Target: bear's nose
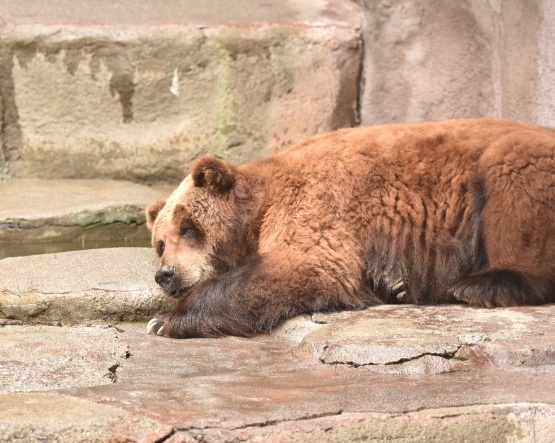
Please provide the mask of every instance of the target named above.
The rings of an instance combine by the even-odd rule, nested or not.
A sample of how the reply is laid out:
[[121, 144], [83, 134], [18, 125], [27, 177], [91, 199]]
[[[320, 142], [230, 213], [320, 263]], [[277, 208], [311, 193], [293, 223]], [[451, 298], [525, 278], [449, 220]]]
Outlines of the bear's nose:
[[157, 271], [155, 275], [155, 280], [159, 285], [164, 286], [170, 286], [171, 280], [174, 276], [176, 271], [175, 266], [163, 265]]

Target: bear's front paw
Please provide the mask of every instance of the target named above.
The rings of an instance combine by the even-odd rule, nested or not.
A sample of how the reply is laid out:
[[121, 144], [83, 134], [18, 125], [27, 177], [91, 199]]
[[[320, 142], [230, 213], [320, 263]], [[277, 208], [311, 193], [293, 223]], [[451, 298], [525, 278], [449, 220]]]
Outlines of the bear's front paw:
[[166, 324], [167, 320], [164, 315], [157, 315], [148, 322], [147, 327], [147, 333], [162, 336], [169, 336], [164, 333], [164, 330], [169, 331]]
[[172, 338], [186, 338], [191, 337], [191, 331], [185, 327], [186, 323], [184, 322], [184, 318], [182, 314], [174, 312], [168, 312], [164, 313], [158, 313], [147, 323], [147, 333]]
[[146, 331], [150, 334], [162, 335], [162, 333], [164, 330], [164, 322], [159, 319], [158, 317], [155, 317], [150, 320], [146, 326]]

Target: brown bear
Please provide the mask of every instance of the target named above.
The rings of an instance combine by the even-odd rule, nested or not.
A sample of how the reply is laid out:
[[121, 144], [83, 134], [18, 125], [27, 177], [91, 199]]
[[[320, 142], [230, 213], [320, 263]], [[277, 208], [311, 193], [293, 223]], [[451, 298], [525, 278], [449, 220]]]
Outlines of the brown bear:
[[171, 337], [211, 337], [223, 335], [249, 336], [270, 331], [289, 317], [313, 312], [363, 308], [382, 303], [432, 304], [461, 301], [477, 307], [512, 306], [555, 302], [555, 130], [504, 120], [474, 119], [432, 123], [352, 128], [314, 137], [268, 159], [235, 166], [213, 157], [203, 157], [166, 202], [157, 201], [147, 209], [147, 221], [161, 265], [154, 278], [168, 294], [179, 299], [174, 310], [157, 314], [149, 323], [148, 332]]

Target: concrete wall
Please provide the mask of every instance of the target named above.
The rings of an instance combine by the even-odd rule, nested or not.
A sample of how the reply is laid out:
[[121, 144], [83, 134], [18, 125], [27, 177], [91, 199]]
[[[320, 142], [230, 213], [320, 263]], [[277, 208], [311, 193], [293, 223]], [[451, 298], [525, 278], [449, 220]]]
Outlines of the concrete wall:
[[0, 152], [0, 178], [114, 178], [150, 183], [176, 183], [187, 173], [192, 162], [202, 154], [211, 153], [238, 163], [269, 155], [311, 135], [356, 124], [362, 54], [361, 30], [362, 10], [350, 0], [341, 0], [330, 4], [317, 0], [235, 0], [229, 3], [218, 0], [150, 0], [113, 2], [108, 0], [0, 0], [0, 104], [2, 120], [2, 148]]
[[555, 19], [555, 3], [550, 0], [469, 0], [452, 1], [438, 0], [357, 0], [365, 9], [364, 41], [366, 46], [361, 97], [361, 124], [371, 124], [389, 122], [411, 122], [482, 116], [514, 118], [543, 125], [555, 126]]

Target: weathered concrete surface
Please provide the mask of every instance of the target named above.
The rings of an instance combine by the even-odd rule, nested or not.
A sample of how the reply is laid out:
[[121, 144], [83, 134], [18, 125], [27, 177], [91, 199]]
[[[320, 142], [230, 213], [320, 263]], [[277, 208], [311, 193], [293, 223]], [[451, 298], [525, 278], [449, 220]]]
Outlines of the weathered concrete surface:
[[[555, 365], [555, 322], [549, 317], [555, 308], [535, 307], [504, 309], [475, 309], [464, 306], [432, 307], [427, 306], [378, 306], [359, 313], [316, 314], [311, 317], [297, 318], [284, 325], [277, 334], [300, 342], [297, 353], [324, 364], [340, 364], [355, 367], [365, 366], [369, 370], [380, 372], [412, 374], [435, 373], [470, 370], [481, 366], [524, 367], [543, 365]], [[312, 326], [316, 324], [315, 330], [308, 332], [307, 323]]]
[[[175, 340], [145, 334], [145, 324], [125, 323], [103, 330], [111, 331], [130, 354], [117, 367], [115, 384], [107, 378], [105, 384], [84, 387], [71, 381], [55, 394], [83, 399], [161, 423], [178, 432], [167, 439], [172, 443], [197, 441], [216, 442], [245, 441], [275, 442], [298, 441], [380, 441], [391, 439], [406, 443], [426, 437], [426, 441], [488, 441], [541, 442], [555, 440], [555, 367], [553, 356], [555, 305], [514, 309], [484, 310], [453, 306], [416, 307], [412, 306], [384, 306], [357, 312], [319, 315], [293, 319], [272, 335], [246, 339], [238, 338]], [[441, 342], [455, 343], [470, 350], [466, 357], [440, 357], [465, 363], [449, 367], [449, 372], [404, 370], [405, 365], [423, 358]], [[334, 346], [341, 354], [342, 362], [326, 361], [321, 355]], [[386, 360], [383, 354], [402, 352], [411, 360]], [[30, 418], [24, 423], [7, 420], [13, 428], [28, 429]], [[24, 351], [47, 356], [49, 351], [38, 346]], [[9, 326], [6, 336], [29, 327]], [[52, 428], [65, 429], [60, 421], [53, 420]], [[375, 370], [379, 367], [398, 367], [396, 371]], [[78, 430], [81, 419], [73, 421]], [[61, 332], [67, 328], [47, 328]], [[16, 389], [25, 389], [25, 384], [18, 384]], [[363, 344], [355, 348], [355, 340]], [[358, 361], [364, 364], [347, 364]]]
[[145, 207], [153, 201], [167, 196], [166, 192], [129, 182], [102, 180], [15, 180], [7, 182], [0, 182], [0, 242], [32, 242], [77, 241], [81, 242], [110, 241], [125, 238], [129, 240], [147, 240], [150, 236], [145, 224]]
[[82, 400], [67, 396], [30, 393], [23, 394], [0, 394], [0, 441], [21, 443], [36, 442], [63, 443], [68, 442], [81, 442], [85, 443], [94, 442], [138, 442], [147, 443], [160, 441], [171, 433], [171, 428], [148, 418], [131, 414], [121, 409]]
[[96, 319], [111, 320], [144, 320], [162, 308], [169, 300], [154, 281], [154, 274], [157, 267], [155, 254], [151, 248], [114, 248], [70, 252], [23, 257], [7, 258], [0, 261], [0, 317], [24, 320], [74, 322]]
[[453, 2], [438, 0], [355, 0], [366, 8], [364, 29], [365, 55], [361, 105], [361, 119], [363, 124], [433, 120], [483, 116], [513, 118], [552, 127], [555, 108], [555, 46], [552, 39], [555, 28], [555, 4], [549, 0], [534, 0], [494, 1], [468, 0]]
[[357, 120], [358, 92], [362, 53], [360, 8], [349, 0], [326, 2], [318, 0], [284, 0], [277, 2], [242, 0], [224, 8], [218, 1], [174, 0], [165, 2], [163, 7], [153, 0], [137, 2], [70, 1], [0, 0], [1, 27], [0, 60], [3, 117], [3, 176], [19, 178], [112, 178], [148, 182], [174, 182], [181, 178], [193, 159], [206, 152], [221, 155], [232, 161], [241, 162], [265, 155], [314, 134], [354, 124]]
[[464, 443], [550, 442], [555, 434], [555, 409], [553, 405], [530, 404], [509, 404], [490, 406], [474, 406], [426, 410], [403, 414], [344, 413], [333, 416], [308, 419], [296, 422], [284, 422], [264, 427], [256, 427], [227, 431], [219, 429], [209, 429], [198, 432], [176, 433], [166, 443], [191, 443], [196, 442], [195, 436], [203, 441], [216, 442], [246, 441], [263, 443], [268, 442], [291, 442], [338, 443], [394, 441], [400, 443], [410, 443], [422, 441], [448, 443]]
[[[298, 433], [309, 441], [317, 441], [302, 433], [338, 427], [337, 441], [350, 441], [365, 430], [374, 429], [374, 440], [391, 435], [410, 441], [412, 422], [428, 437], [436, 435], [438, 441], [451, 432], [453, 441], [464, 441], [471, 429], [520, 441], [534, 441], [531, 432], [555, 421], [554, 316], [555, 306], [497, 310], [479, 310], [454, 306], [426, 307], [387, 306], [358, 312], [315, 316], [319, 329], [299, 328], [308, 319], [293, 319], [273, 335], [249, 339], [241, 338], [174, 340], [144, 335], [143, 325], [120, 325], [123, 340], [129, 347], [132, 356], [124, 361], [118, 371], [118, 382], [114, 385], [64, 390], [69, 394], [125, 408], [131, 412], [143, 414], [208, 441], [287, 441]], [[365, 359], [381, 359], [384, 352], [403, 350], [414, 360], [425, 359], [430, 349], [436, 349], [438, 333], [447, 342], [463, 343], [468, 349], [467, 357], [441, 357], [464, 363], [451, 365], [449, 372], [405, 370], [411, 361], [390, 361], [373, 365], [358, 365], [327, 362], [306, 353], [307, 344], [324, 350], [333, 336], [347, 363], [361, 358], [361, 348], [352, 347], [355, 336], [366, 348]], [[481, 405], [485, 408], [458, 410], [471, 405]], [[406, 414], [422, 410], [429, 411], [419, 415]], [[546, 435], [555, 436], [552, 425]], [[375, 370], [381, 365], [394, 370]], [[418, 317], [419, 308], [427, 311]], [[362, 414], [354, 419], [348, 414]]]
[[127, 346], [118, 339], [116, 329], [107, 326], [71, 327], [41, 326], [6, 326], [0, 328], [0, 392], [40, 391], [77, 386], [91, 386], [105, 384], [115, 380], [116, 369], [127, 356]]

